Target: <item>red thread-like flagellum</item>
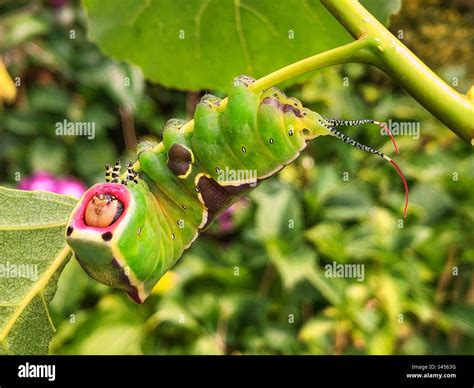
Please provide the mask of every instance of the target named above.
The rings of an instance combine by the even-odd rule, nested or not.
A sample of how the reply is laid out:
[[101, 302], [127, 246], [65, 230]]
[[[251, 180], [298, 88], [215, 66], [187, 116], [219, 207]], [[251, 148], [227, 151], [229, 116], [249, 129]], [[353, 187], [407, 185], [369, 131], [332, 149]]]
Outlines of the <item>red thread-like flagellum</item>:
[[388, 127], [385, 123], [380, 123], [380, 127], [386, 130], [394, 146], [396, 154], [399, 154], [399, 150], [396, 142], [393, 135]]
[[407, 183], [404, 175], [402, 171], [395, 161], [394, 162], [391, 158], [390, 161], [390, 162], [394, 167], [397, 171], [402, 180], [404, 186], [405, 194], [405, 199], [404, 214], [404, 218], [406, 218], [407, 214], [408, 203], [409, 199], [409, 192]]

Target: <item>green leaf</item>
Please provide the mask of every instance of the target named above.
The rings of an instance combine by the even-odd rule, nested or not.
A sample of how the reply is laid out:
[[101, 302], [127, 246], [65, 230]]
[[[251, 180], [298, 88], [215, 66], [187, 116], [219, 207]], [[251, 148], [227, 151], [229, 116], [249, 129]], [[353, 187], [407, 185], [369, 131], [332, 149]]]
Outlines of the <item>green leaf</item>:
[[283, 284], [286, 289], [291, 289], [302, 280], [307, 278], [314, 274], [315, 270], [315, 253], [308, 249], [302, 248], [295, 251], [297, 252], [292, 253], [290, 257], [281, 254], [281, 252], [277, 249], [269, 249], [270, 259], [277, 269], [282, 279]]
[[29, 91], [29, 103], [36, 109], [41, 112], [54, 113], [62, 116], [64, 113], [72, 103], [72, 99], [66, 90], [65, 90], [53, 85], [48, 85], [50, 86], [32, 87]]
[[258, 205], [255, 218], [256, 234], [263, 241], [276, 241], [285, 242], [279, 247], [284, 248], [288, 251], [292, 251], [295, 247], [299, 245], [302, 239], [303, 222], [301, 204], [293, 190], [287, 186], [266, 185], [253, 192], [252, 196], [256, 201]]
[[305, 235], [320, 251], [322, 253], [330, 259], [340, 262], [345, 262], [347, 259], [346, 244], [344, 231], [340, 225], [335, 223], [321, 223], [306, 231]]
[[298, 337], [301, 341], [305, 342], [309, 342], [313, 341], [318, 342], [322, 340], [327, 334], [332, 332], [335, 328], [335, 322], [326, 318], [312, 318], [310, 321], [306, 322], [299, 332]]
[[335, 283], [330, 281], [322, 274], [320, 269], [316, 265], [316, 253], [304, 246], [297, 249], [290, 254], [284, 254], [281, 248], [281, 245], [270, 242], [265, 245], [271, 261], [275, 266], [282, 280], [283, 285], [287, 290], [291, 290], [297, 284], [302, 280], [306, 280], [313, 285], [313, 287], [319, 291], [323, 297], [335, 305], [340, 305], [341, 301], [341, 292]]
[[453, 201], [447, 193], [431, 185], [422, 183], [415, 186], [413, 190], [410, 193], [410, 203], [413, 208], [422, 210], [422, 221], [426, 224], [432, 224], [441, 220], [448, 214], [449, 214], [450, 208], [454, 207]]
[[373, 204], [372, 200], [368, 195], [363, 188], [356, 184], [347, 185], [341, 187], [339, 179], [338, 186], [340, 192], [335, 192], [332, 197], [327, 200], [324, 211], [327, 218], [333, 220], [342, 222], [367, 216], [368, 210]]
[[2, 51], [9, 48], [26, 42], [40, 35], [47, 33], [50, 28], [47, 21], [40, 18], [27, 11], [28, 12], [13, 12], [3, 18], [2, 19], [2, 39], [0, 39], [0, 47]]
[[75, 199], [51, 193], [36, 191], [23, 191], [0, 188], [0, 354], [44, 354], [48, 352], [48, 345], [54, 330], [47, 306], [55, 294], [57, 279], [71, 252], [64, 241], [64, 228], [68, 217], [76, 203]]
[[455, 328], [470, 336], [470, 337], [474, 337], [474, 307], [467, 305], [461, 305], [451, 306], [442, 314], [442, 316], [440, 319], [442, 325], [449, 329]]
[[368, 342], [368, 346], [367, 353], [370, 355], [388, 355], [393, 353], [394, 341], [390, 332], [385, 328], [383, 328], [371, 336]]
[[123, 323], [112, 323], [98, 328], [86, 338], [82, 342], [77, 350], [77, 353], [91, 355], [117, 355], [130, 354], [135, 355], [142, 354], [140, 346], [142, 339], [142, 331], [140, 326]]
[[97, 284], [82, 268], [77, 260], [70, 260], [65, 267], [57, 284], [57, 292], [54, 298], [50, 304], [50, 310], [54, 313], [53, 316], [68, 316], [76, 311], [80, 302], [87, 296], [87, 287], [91, 285], [91, 283]]
[[402, 4], [401, 1], [373, 0], [364, 0], [360, 2], [368, 9], [372, 11], [374, 16], [380, 21], [385, 24], [388, 24], [391, 14], [397, 14], [401, 9]]
[[[269, 0], [250, 1], [246, 0], [122, 0], [118, 8], [116, 0], [83, 0], [89, 19], [89, 37], [99, 44], [106, 54], [118, 60], [125, 60], [141, 67], [146, 77], [169, 87], [194, 90], [207, 89], [227, 90], [231, 80], [237, 75], [244, 74], [258, 77], [308, 56], [339, 46], [352, 40], [349, 34], [318, 1], [300, 0], [275, 1]], [[380, 20], [387, 20], [388, 16], [400, 4], [400, 0], [375, 1], [367, 1], [370, 11], [375, 11]]]
[[140, 68], [128, 65], [124, 65], [120, 66], [116, 64], [110, 63], [105, 67], [104, 72], [100, 75], [104, 83], [104, 87], [119, 105], [128, 105], [135, 111], [143, 93], [145, 84]]

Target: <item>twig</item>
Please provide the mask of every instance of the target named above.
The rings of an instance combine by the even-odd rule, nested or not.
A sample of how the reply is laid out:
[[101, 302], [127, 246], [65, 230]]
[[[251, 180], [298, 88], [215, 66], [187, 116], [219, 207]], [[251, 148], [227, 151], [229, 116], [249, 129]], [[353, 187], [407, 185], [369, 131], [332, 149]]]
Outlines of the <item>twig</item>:
[[121, 114], [122, 127], [124, 138], [125, 145], [127, 149], [133, 149], [137, 146], [137, 141], [134, 123], [134, 119], [132, 109], [127, 105], [123, 105], [119, 108], [120, 116]]
[[351, 33], [354, 38], [367, 40], [370, 44], [370, 48], [374, 55], [375, 61], [368, 62], [378, 67], [388, 75], [431, 113], [461, 138], [470, 144], [474, 146], [474, 102], [450, 87], [430, 69], [391, 33], [369, 12], [357, 0], [321, 0], [321, 2], [346, 29]]

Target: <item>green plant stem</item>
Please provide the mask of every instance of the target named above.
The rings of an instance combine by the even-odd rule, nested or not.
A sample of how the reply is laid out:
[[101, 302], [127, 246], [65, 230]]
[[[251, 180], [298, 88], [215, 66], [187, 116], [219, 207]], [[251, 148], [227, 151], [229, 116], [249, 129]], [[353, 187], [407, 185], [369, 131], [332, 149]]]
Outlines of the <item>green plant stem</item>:
[[461, 138], [474, 146], [474, 102], [456, 91], [445, 83], [392, 34], [356, 0], [321, 0], [322, 3], [333, 15], [356, 39], [367, 41], [374, 55], [366, 62], [374, 65], [382, 70], [430, 112]]
[[[367, 63], [375, 60], [373, 53], [369, 46], [369, 42], [364, 40], [359, 40], [312, 56], [291, 64], [275, 71], [255, 81], [249, 88], [253, 91], [258, 92], [278, 84], [307, 72], [338, 64], [352, 63], [356, 62]], [[193, 130], [193, 119], [185, 124], [183, 129], [185, 132]], [[227, 97], [219, 103], [219, 110], [224, 110], [227, 103]]]
[[359, 62], [366, 63], [375, 60], [373, 53], [368, 42], [364, 40], [358, 40], [348, 44], [317, 54], [294, 63], [269, 74], [259, 79], [249, 87], [254, 91], [261, 91], [302, 74], [315, 70], [334, 65]]

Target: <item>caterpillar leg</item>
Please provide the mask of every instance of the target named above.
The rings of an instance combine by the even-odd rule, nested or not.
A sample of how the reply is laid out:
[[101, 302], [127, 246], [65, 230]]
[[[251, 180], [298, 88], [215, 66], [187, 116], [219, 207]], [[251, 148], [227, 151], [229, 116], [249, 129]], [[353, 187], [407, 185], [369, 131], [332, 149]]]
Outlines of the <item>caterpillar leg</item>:
[[138, 174], [133, 168], [133, 164], [130, 160], [127, 166], [127, 171], [124, 179], [120, 179], [121, 165], [119, 160], [117, 160], [113, 168], [109, 164], [105, 164], [105, 179], [107, 183], [119, 183], [125, 185], [132, 181], [138, 184]]
[[130, 160], [129, 163], [127, 165], [127, 171], [125, 179], [120, 182], [125, 185], [127, 185], [129, 181], [130, 182], [138, 183], [138, 174], [133, 168], [133, 164]]
[[120, 160], [116, 160], [115, 164], [110, 175], [112, 179], [111, 180], [112, 183], [120, 183], [120, 177], [121, 165]]
[[124, 179], [120, 179], [121, 165], [119, 160], [117, 160], [113, 168], [109, 164], [105, 164], [105, 179], [106, 183], [118, 183], [126, 185], [130, 182], [138, 183], [138, 178], [139, 174], [133, 168], [133, 164], [130, 160], [127, 166], [127, 170]]
[[109, 164], [105, 164], [105, 180], [108, 184], [109, 183], [112, 181], [112, 169], [110, 165]]

